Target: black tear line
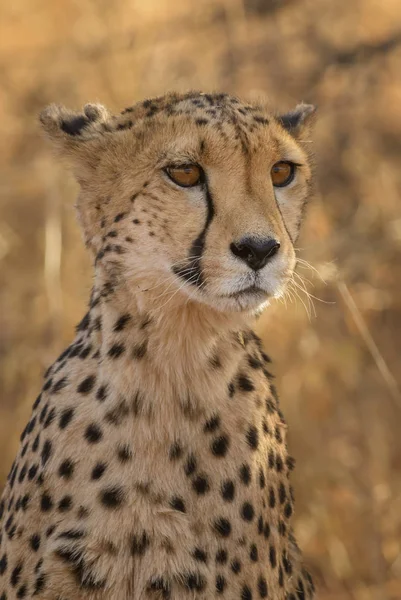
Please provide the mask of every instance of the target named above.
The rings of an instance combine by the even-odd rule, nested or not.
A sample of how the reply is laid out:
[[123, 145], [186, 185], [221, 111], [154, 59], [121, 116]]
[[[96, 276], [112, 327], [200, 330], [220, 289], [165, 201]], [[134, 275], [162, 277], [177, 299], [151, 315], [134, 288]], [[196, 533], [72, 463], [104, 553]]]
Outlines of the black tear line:
[[188, 258], [188, 264], [184, 267], [173, 267], [173, 272], [187, 282], [198, 287], [202, 285], [203, 281], [203, 277], [201, 265], [201, 260], [204, 249], [206, 235], [215, 214], [213, 198], [206, 182], [205, 186], [207, 207], [207, 215], [205, 225], [202, 231], [193, 243]]

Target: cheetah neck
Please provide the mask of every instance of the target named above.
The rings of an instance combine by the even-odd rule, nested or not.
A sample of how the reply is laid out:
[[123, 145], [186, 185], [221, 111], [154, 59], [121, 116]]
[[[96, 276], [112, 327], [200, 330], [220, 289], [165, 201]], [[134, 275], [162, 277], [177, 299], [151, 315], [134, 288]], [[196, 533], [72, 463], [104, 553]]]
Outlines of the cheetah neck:
[[[157, 301], [144, 293], [133, 293], [127, 286], [119, 285], [117, 289], [97, 277], [91, 300], [91, 308], [85, 319], [83, 336], [88, 338], [98, 358], [98, 374], [102, 380], [111, 382], [114, 390], [124, 396], [133, 396], [145, 389], [149, 398], [159, 398], [162, 390], [164, 399], [185, 398], [184, 402], [196, 402], [207, 393], [212, 402], [219, 394], [224, 396], [227, 392], [227, 383], [236, 370], [245, 350], [241, 332], [249, 330], [249, 318], [239, 314], [222, 314], [205, 305], [192, 301], [182, 294], [177, 294], [167, 304], [163, 293], [158, 292], [162, 301]], [[216, 370], [221, 372], [222, 390], [216, 383]]]

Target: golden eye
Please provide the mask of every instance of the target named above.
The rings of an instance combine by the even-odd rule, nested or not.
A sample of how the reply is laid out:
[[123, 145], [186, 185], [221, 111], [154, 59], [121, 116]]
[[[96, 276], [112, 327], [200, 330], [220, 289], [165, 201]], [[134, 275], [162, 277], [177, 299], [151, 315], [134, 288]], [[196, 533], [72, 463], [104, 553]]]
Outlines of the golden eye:
[[294, 178], [295, 172], [295, 164], [290, 162], [281, 161], [274, 164], [271, 170], [271, 177], [273, 186], [278, 187], [283, 187], [291, 183]]
[[194, 164], [184, 164], [186, 165], [175, 166], [171, 166], [166, 168], [167, 173], [174, 183], [183, 187], [192, 187], [198, 185], [201, 181], [203, 172], [199, 166]]

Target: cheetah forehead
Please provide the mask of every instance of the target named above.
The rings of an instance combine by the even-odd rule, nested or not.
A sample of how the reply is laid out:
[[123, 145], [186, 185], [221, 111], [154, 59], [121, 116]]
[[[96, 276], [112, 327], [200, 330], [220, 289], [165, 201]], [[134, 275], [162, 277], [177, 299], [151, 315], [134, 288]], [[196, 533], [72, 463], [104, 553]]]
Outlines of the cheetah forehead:
[[50, 105], [39, 116], [46, 133], [53, 139], [68, 137], [75, 144], [79, 141], [102, 137], [108, 134], [138, 128], [144, 125], [154, 122], [156, 117], [158, 126], [174, 117], [184, 116], [200, 127], [211, 125], [218, 128], [225, 124], [244, 129], [249, 133], [270, 123], [277, 124], [292, 134], [296, 134], [298, 128], [306, 123], [315, 111], [315, 106], [307, 104], [300, 104], [290, 113], [280, 116], [269, 110], [267, 103], [247, 103], [234, 96], [223, 93], [206, 93], [194, 91], [185, 94], [171, 93], [139, 102], [127, 107], [118, 114], [112, 115], [104, 106], [97, 104], [86, 104], [81, 112], [72, 111], [58, 105]]

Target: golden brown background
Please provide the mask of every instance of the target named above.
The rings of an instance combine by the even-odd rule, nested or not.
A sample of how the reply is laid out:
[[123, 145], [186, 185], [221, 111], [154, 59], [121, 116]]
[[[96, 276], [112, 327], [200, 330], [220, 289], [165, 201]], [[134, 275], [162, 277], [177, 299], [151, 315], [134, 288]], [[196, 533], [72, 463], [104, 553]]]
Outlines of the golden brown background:
[[116, 111], [146, 96], [190, 88], [269, 96], [273, 105], [286, 110], [302, 99], [320, 105], [315, 135], [320, 195], [311, 205], [300, 243], [300, 256], [316, 267], [318, 274], [301, 264], [298, 270], [315, 299], [308, 318], [308, 300], [302, 292], [296, 302], [273, 306], [259, 322], [267, 349], [274, 359], [283, 408], [290, 427], [290, 449], [299, 461], [294, 480], [297, 502], [295, 531], [318, 583], [322, 600], [401, 600], [401, 392], [400, 338], [401, 334], [401, 8], [399, 0], [91, 0], [17, 0], [2, 3], [0, 19], [0, 112], [2, 173], [0, 179], [0, 488], [9, 469], [44, 370], [73, 336], [73, 327], [82, 315], [91, 284], [89, 263], [74, 218], [75, 183], [57, 166], [39, 132], [36, 113], [52, 100], [77, 108], [88, 101], [101, 101]]

